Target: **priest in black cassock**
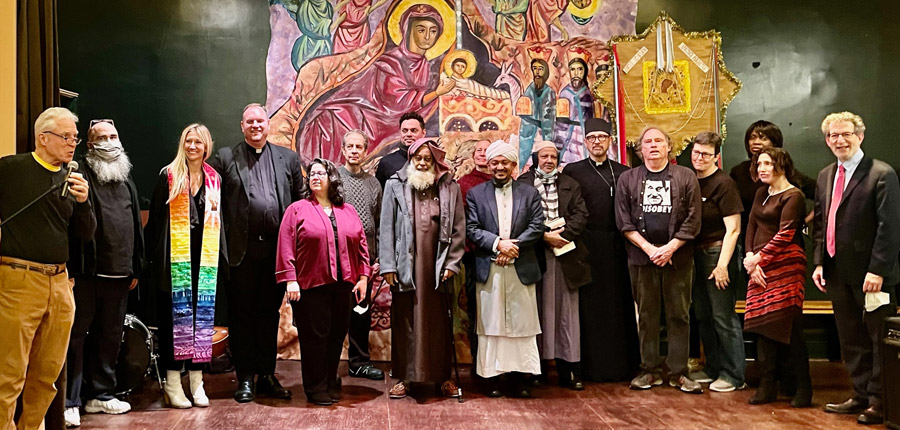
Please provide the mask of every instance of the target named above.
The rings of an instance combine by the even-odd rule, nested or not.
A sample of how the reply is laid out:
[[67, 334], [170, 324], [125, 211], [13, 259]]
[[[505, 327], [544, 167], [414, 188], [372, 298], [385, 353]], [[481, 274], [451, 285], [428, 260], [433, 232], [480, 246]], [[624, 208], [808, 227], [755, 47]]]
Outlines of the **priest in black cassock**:
[[565, 173], [579, 183], [588, 211], [587, 225], [582, 237], [590, 253], [590, 262], [593, 282], [579, 289], [579, 298], [581, 333], [581, 362], [583, 379], [595, 381], [626, 381], [632, 378], [639, 366], [640, 358], [634, 301], [628, 271], [624, 239], [616, 226], [614, 206], [616, 184], [620, 176], [628, 167], [609, 159], [606, 155], [612, 140], [610, 123], [598, 117], [584, 121], [585, 144], [590, 157], [578, 162], [569, 164], [564, 168]]

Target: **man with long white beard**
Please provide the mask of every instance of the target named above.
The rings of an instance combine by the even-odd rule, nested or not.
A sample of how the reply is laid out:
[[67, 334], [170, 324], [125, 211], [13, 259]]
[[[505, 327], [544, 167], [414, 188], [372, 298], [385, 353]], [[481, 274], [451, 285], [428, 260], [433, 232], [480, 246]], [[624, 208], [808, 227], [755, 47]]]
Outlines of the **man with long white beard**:
[[[66, 423], [72, 427], [80, 424], [79, 408], [83, 405], [86, 412], [116, 414], [128, 412], [131, 408], [130, 404], [116, 398], [116, 363], [121, 342], [129, 291], [137, 286], [143, 259], [142, 228], [137, 190], [130, 174], [132, 166], [119, 139], [118, 132], [112, 120], [92, 120], [88, 131], [87, 152], [83, 163], [85, 176], [92, 190], [89, 197], [97, 222], [97, 229], [93, 240], [82, 240], [70, 233], [70, 258], [67, 266], [70, 278], [74, 278], [75, 317], [67, 356]], [[85, 355], [95, 358], [86, 362]]]
[[476, 370], [479, 376], [487, 378], [487, 395], [495, 398], [501, 396], [496, 377], [505, 373], [513, 373], [514, 396], [531, 397], [523, 374], [540, 374], [540, 362], [536, 338], [541, 332], [534, 284], [542, 278], [535, 251], [535, 245], [543, 237], [544, 219], [540, 194], [532, 185], [511, 180], [518, 161], [518, 150], [508, 143], [497, 141], [488, 146], [487, 155], [492, 173], [492, 181], [475, 186], [467, 195], [467, 237], [476, 245], [476, 285], [478, 350]]
[[459, 396], [457, 386], [450, 380], [451, 360], [455, 352], [449, 347], [453, 328], [446, 314], [451, 298], [448, 290], [440, 287], [450, 278], [459, 273], [465, 242], [465, 222], [462, 196], [459, 186], [452, 178], [449, 167], [444, 161], [444, 151], [437, 147], [434, 138], [420, 138], [408, 149], [409, 161], [406, 166], [389, 178], [385, 185], [380, 224], [379, 256], [380, 272], [392, 289], [392, 375], [400, 380], [390, 389], [389, 398], [403, 398], [409, 393], [411, 383], [441, 383], [441, 394], [450, 397]]

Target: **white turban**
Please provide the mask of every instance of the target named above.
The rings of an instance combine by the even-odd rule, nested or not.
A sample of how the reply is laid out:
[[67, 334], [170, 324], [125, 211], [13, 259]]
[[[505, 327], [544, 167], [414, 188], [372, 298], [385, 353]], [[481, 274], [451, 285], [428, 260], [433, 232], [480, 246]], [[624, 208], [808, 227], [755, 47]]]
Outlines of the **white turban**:
[[514, 146], [502, 140], [497, 140], [488, 147], [486, 151], [486, 157], [488, 161], [498, 156], [502, 156], [515, 163], [518, 163], [518, 151]]

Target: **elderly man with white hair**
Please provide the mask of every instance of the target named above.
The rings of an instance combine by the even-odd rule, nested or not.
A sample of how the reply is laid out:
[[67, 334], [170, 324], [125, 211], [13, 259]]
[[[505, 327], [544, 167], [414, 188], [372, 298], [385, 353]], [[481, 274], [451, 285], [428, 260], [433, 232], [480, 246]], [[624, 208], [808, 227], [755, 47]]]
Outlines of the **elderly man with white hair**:
[[4, 364], [0, 368], [0, 428], [16, 428], [13, 422], [17, 397], [23, 396], [23, 409], [17, 425], [21, 429], [33, 429], [41, 427], [44, 416], [57, 391], [54, 384], [63, 367], [74, 317], [75, 305], [66, 270], [66, 263], [69, 258], [69, 229], [81, 239], [88, 240], [93, 237], [96, 223], [88, 197], [89, 184], [80, 173], [67, 170], [64, 166], [71, 161], [76, 147], [80, 141], [76, 125], [77, 117], [65, 108], [48, 108], [35, 121], [35, 152], [8, 156], [0, 159], [0, 218], [6, 221], [0, 244], [0, 347], [4, 354]]
[[478, 350], [476, 365], [478, 375], [488, 379], [488, 397], [501, 396], [496, 377], [505, 373], [515, 372], [513, 379], [514, 396], [529, 397], [530, 393], [526, 386], [524, 374], [540, 374], [540, 361], [536, 338], [541, 332], [534, 284], [542, 278], [534, 247], [543, 236], [544, 220], [540, 194], [533, 186], [512, 179], [518, 160], [517, 149], [508, 143], [496, 141], [487, 148], [487, 157], [492, 174], [492, 180], [473, 187], [467, 195], [467, 237], [476, 245], [476, 291]]

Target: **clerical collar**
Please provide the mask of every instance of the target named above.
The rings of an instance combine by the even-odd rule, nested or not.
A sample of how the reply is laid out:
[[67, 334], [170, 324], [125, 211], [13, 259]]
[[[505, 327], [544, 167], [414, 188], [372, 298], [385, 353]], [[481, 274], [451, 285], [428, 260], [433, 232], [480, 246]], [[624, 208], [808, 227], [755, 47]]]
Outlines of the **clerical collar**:
[[39, 157], [36, 152], [32, 152], [33, 157], [37, 163], [47, 170], [53, 172], [58, 172], [61, 170], [61, 166], [55, 166]]
[[598, 167], [603, 167], [609, 160], [609, 158], [608, 158], [602, 162], [597, 162], [593, 159], [590, 159], [593, 164]]
[[257, 148], [251, 145], [247, 142], [243, 142], [247, 145], [248, 149], [251, 153], [260, 154], [266, 149], [267, 145], [268, 142], [265, 142], [261, 148]]

